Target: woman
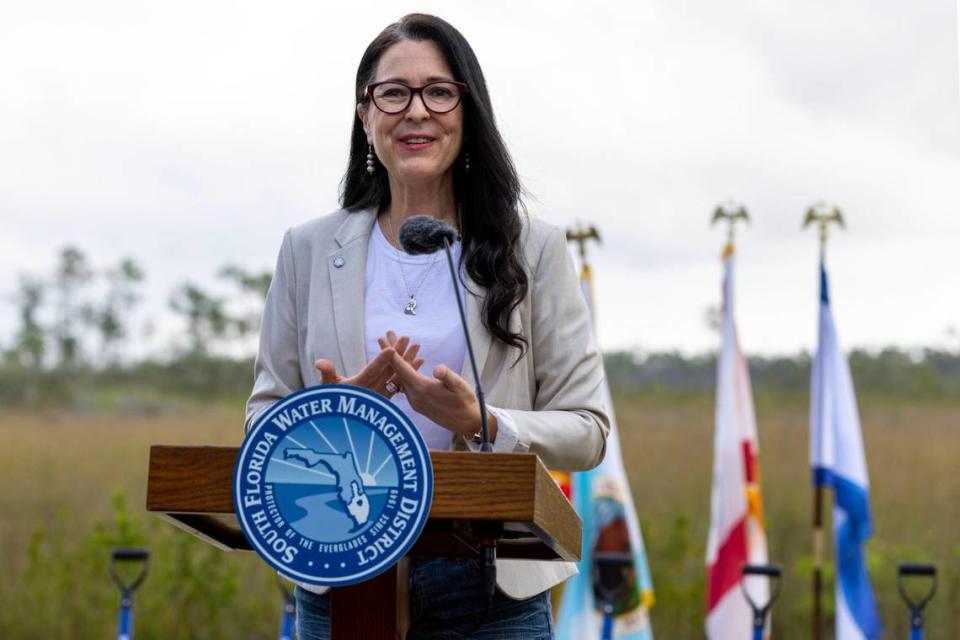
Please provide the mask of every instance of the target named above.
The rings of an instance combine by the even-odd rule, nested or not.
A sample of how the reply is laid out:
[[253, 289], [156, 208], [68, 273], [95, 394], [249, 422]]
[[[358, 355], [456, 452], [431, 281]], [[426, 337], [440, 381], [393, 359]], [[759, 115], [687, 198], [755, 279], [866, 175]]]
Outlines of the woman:
[[[396, 235], [405, 219], [427, 213], [457, 227], [463, 239], [454, 247], [465, 287], [467, 316], [490, 412], [490, 434], [496, 452], [536, 452], [551, 469], [587, 469], [601, 461], [608, 427], [601, 400], [602, 366], [562, 230], [520, 215], [520, 182], [495, 123], [484, 77], [472, 49], [460, 33], [440, 18], [415, 13], [386, 28], [365, 50], [356, 77], [356, 112], [347, 172], [342, 183], [342, 210], [287, 231], [265, 307], [253, 392], [247, 407], [247, 427], [274, 401], [307, 384], [339, 382], [364, 386], [388, 396], [411, 416], [432, 449], [472, 449], [481, 421], [450, 280], [439, 254], [413, 257], [402, 252]], [[451, 637], [451, 629], [469, 629], [483, 614], [480, 574], [475, 561], [412, 560], [410, 638]], [[498, 561], [498, 593], [485, 623], [472, 638], [552, 638], [548, 589], [576, 571], [570, 563]], [[328, 597], [297, 588], [298, 629], [302, 640], [328, 637]]]

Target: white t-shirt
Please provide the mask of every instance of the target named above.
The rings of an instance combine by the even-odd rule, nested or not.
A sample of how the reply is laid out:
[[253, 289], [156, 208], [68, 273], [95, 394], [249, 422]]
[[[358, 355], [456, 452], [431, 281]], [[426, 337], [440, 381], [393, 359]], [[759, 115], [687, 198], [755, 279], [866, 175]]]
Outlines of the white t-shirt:
[[[399, 336], [409, 336], [411, 343], [421, 344], [418, 356], [426, 359], [419, 372], [430, 377], [435, 367], [442, 363], [458, 375], [463, 369], [466, 347], [445, 252], [441, 250], [429, 255], [411, 255], [394, 248], [384, 236], [378, 220], [369, 237], [366, 267], [364, 301], [365, 346], [368, 363], [382, 350], [376, 340], [392, 330]], [[451, 432], [412, 410], [404, 394], [396, 394], [390, 399], [416, 423], [429, 449], [446, 450], [450, 448]], [[407, 315], [404, 310], [412, 292], [415, 296], [417, 304], [414, 315]], [[459, 241], [452, 245], [453, 262], [459, 266], [461, 246]]]

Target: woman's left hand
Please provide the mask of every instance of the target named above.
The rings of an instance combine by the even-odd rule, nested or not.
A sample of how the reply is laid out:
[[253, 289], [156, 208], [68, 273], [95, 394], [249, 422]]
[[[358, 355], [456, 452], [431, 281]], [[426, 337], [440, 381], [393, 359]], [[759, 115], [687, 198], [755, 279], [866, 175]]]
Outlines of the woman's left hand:
[[421, 367], [425, 360], [416, 357], [420, 347], [418, 343], [411, 344], [408, 336], [399, 337], [392, 331], [388, 331], [387, 336], [377, 339], [381, 350], [357, 375], [347, 378], [338, 373], [333, 362], [328, 359], [317, 359], [314, 366], [320, 374], [320, 384], [347, 384], [364, 387], [389, 398], [398, 392], [396, 386], [397, 376], [392, 367], [392, 355], [397, 355], [415, 371]]
[[[393, 354], [392, 366], [401, 382], [403, 391], [413, 409], [437, 424], [470, 439], [481, 427], [479, 403], [473, 390], [464, 379], [444, 365], [439, 365], [434, 369], [432, 377], [422, 375], [398, 354]], [[495, 416], [488, 411], [488, 426], [491, 442], [495, 438], [497, 422]]]

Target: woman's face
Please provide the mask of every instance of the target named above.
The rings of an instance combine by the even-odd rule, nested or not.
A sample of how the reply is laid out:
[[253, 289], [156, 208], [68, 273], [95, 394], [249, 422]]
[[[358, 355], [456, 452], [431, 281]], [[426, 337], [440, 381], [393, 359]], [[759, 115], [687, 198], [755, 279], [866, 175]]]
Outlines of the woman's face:
[[[381, 111], [370, 100], [358, 106], [358, 114], [362, 121], [368, 142], [374, 146], [376, 156], [387, 171], [392, 181], [411, 186], [436, 180], [449, 173], [461, 149], [463, 134], [463, 103], [448, 113], [436, 114], [426, 109], [421, 96], [416, 93], [406, 111], [396, 114], [388, 114]], [[430, 82], [454, 79], [450, 69], [436, 44], [428, 40], [421, 41], [405, 40], [393, 45], [385, 51], [378, 62], [374, 82], [396, 80], [413, 87], [421, 87]]]

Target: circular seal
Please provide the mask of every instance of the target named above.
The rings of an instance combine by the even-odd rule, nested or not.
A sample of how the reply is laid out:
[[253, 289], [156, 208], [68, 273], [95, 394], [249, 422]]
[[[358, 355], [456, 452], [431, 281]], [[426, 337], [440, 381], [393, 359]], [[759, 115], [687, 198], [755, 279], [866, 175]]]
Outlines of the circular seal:
[[233, 492], [235, 508], [240, 527], [253, 549], [270, 565], [293, 580], [321, 586], [342, 586], [364, 581], [388, 569], [410, 549], [427, 521], [433, 493], [433, 475], [428, 449], [413, 422], [391, 402], [369, 390], [348, 385], [322, 385], [302, 389], [275, 403], [258, 419], [245, 438], [235, 465]]

